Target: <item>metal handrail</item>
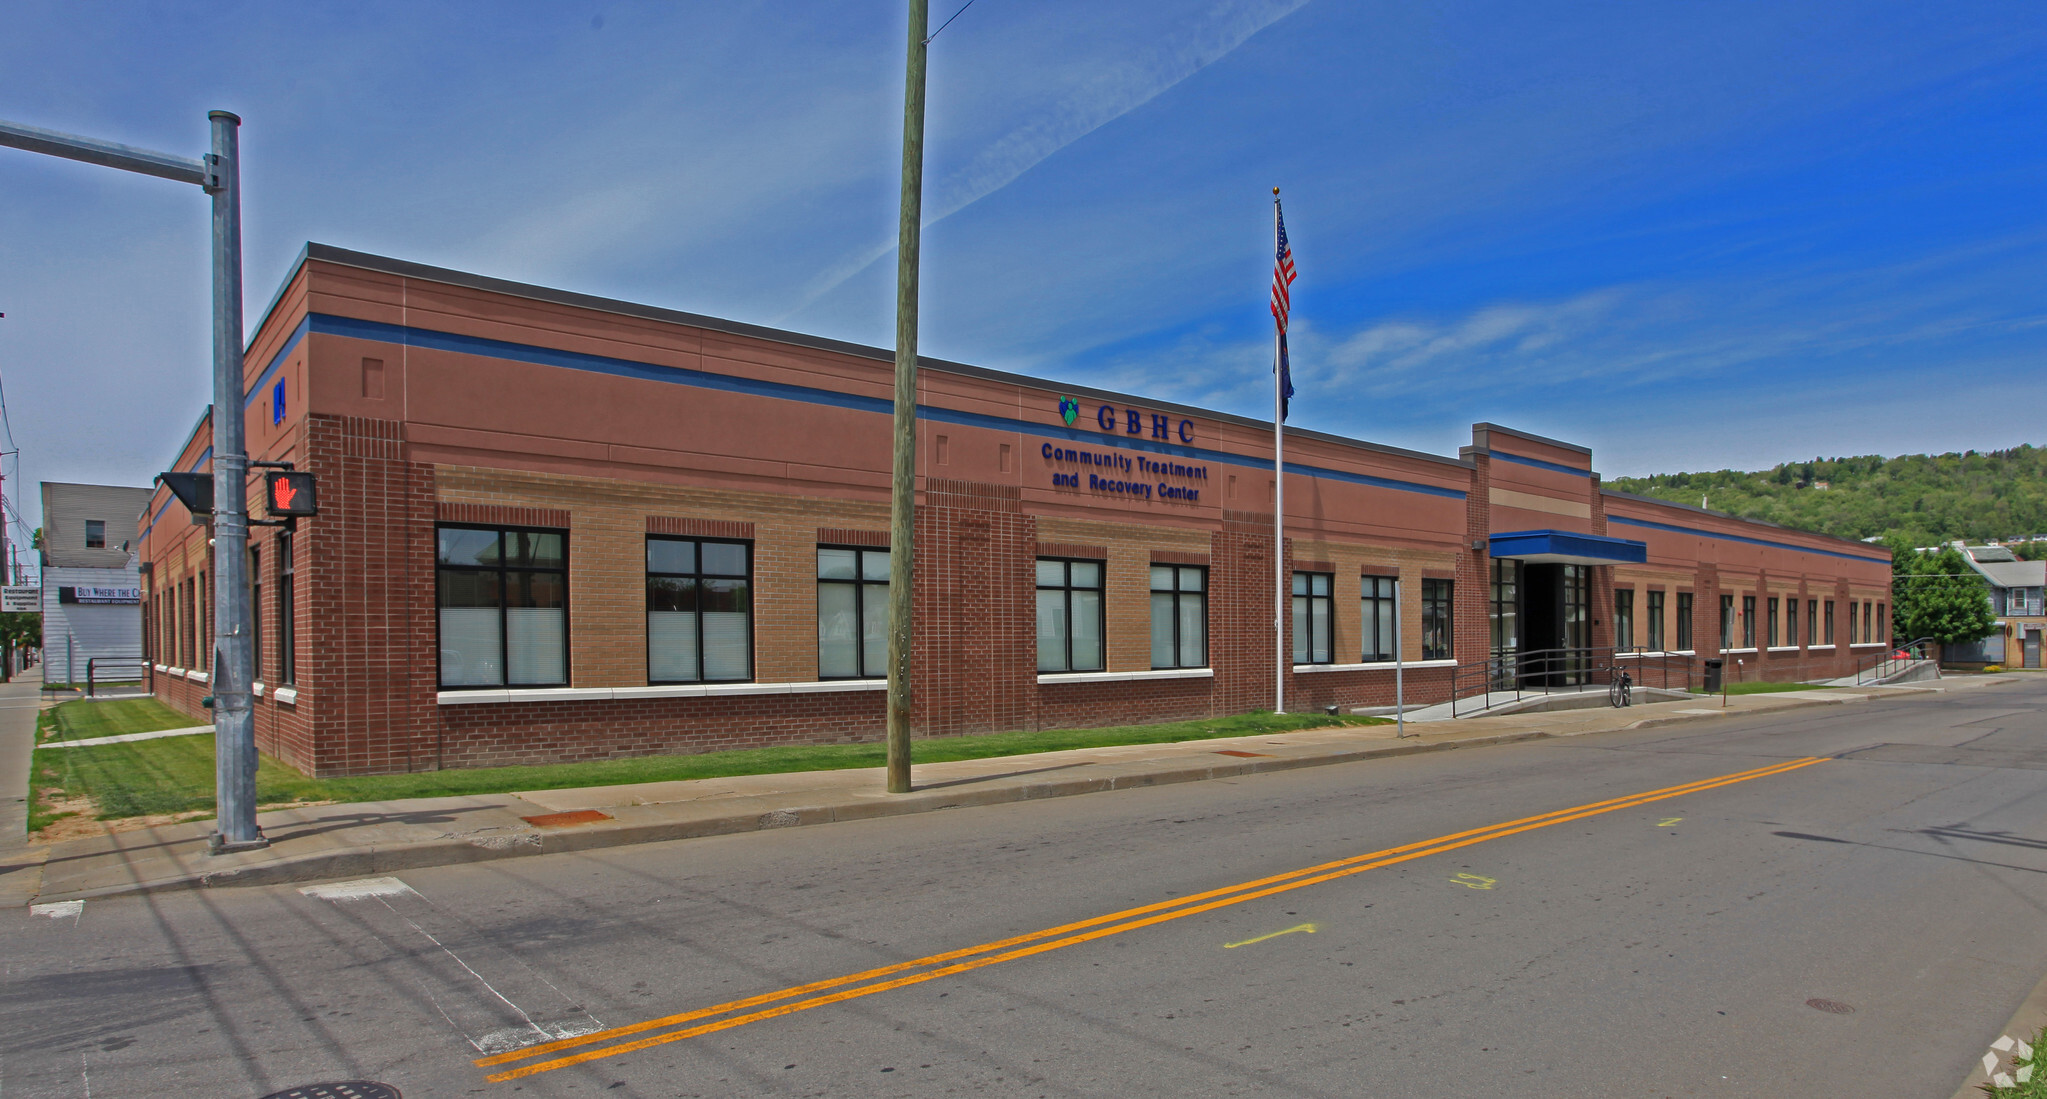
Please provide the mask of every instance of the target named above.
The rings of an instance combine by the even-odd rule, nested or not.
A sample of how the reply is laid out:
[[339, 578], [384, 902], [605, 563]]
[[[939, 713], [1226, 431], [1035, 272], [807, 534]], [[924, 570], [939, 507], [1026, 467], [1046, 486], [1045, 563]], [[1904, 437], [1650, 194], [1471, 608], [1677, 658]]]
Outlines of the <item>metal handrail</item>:
[[[147, 661], [141, 658], [121, 657], [97, 657], [89, 657], [87, 663], [88, 670], [86, 698], [94, 697], [96, 686], [96, 673], [99, 665], [103, 662], [109, 667], [133, 667], [136, 671], [135, 680], [139, 682], [144, 679], [148, 671]], [[123, 683], [128, 680], [118, 680]]]
[[1858, 667], [1855, 676], [1857, 685], [1873, 684], [1898, 672], [1913, 663], [1930, 658], [1931, 647], [1937, 642], [1933, 637], [1923, 637], [1902, 645], [1887, 644], [1883, 653], [1867, 657], [1868, 663]]
[[[1663, 651], [1653, 652], [1638, 646], [1619, 650], [1607, 645], [1518, 651], [1507, 657], [1489, 656], [1481, 661], [1468, 662], [1452, 668], [1450, 700], [1453, 718], [1457, 716], [1459, 702], [1482, 698], [1482, 709], [1491, 708], [1493, 694], [1511, 695], [1514, 702], [1528, 695], [1547, 695], [1556, 687], [1601, 685], [1609, 683], [1618, 661], [1627, 660], [1636, 686], [1672, 688], [1674, 680], [1682, 680], [1682, 690], [1692, 686], [1694, 656]], [[1656, 682], [1650, 683], [1650, 669], [1656, 671]], [[1561, 678], [1577, 682], [1552, 683]]]

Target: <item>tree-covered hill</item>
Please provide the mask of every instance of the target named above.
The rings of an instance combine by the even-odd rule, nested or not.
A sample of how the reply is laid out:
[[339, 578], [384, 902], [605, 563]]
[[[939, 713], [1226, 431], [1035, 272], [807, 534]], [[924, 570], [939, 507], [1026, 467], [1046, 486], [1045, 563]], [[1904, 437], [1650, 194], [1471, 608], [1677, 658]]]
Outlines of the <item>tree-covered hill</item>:
[[1958, 538], [1976, 542], [2047, 534], [2047, 449], [2025, 445], [2010, 450], [1885, 457], [1873, 455], [1789, 463], [1759, 472], [1724, 471], [1612, 478], [1611, 488], [1853, 539], [1896, 534], [1913, 545], [1924, 546]]

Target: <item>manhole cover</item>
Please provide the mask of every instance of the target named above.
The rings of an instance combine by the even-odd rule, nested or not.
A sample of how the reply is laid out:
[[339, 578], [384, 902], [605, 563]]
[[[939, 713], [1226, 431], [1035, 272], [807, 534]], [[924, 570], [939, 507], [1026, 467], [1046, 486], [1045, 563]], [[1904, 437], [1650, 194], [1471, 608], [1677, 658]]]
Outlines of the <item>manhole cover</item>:
[[265, 1096], [261, 1099], [402, 1099], [400, 1091], [395, 1087], [385, 1083], [366, 1081], [344, 1081], [304, 1085]]
[[1850, 1014], [1855, 1012], [1856, 1008], [1848, 1004], [1835, 1000], [1823, 998], [1813, 998], [1805, 1001], [1806, 1005], [1821, 1011], [1837, 1014]]

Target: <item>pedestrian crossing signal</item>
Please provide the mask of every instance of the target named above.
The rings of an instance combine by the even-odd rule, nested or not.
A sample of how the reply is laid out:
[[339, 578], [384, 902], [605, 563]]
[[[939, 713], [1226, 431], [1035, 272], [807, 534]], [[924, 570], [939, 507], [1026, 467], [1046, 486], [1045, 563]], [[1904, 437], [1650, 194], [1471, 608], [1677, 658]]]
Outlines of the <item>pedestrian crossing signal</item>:
[[266, 474], [266, 494], [268, 513], [273, 516], [286, 517], [309, 517], [318, 515], [314, 474], [309, 472], [293, 471], [273, 471]]

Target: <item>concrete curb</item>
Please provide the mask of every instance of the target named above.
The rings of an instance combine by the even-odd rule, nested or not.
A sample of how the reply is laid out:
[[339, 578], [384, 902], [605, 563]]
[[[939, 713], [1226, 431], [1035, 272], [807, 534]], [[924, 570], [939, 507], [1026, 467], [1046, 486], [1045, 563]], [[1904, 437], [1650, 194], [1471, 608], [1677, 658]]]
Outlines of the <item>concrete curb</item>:
[[36, 903], [230, 886], [264, 886], [325, 879], [382, 875], [410, 869], [474, 863], [543, 854], [555, 854], [797, 826], [879, 818], [1232, 777], [1374, 759], [1553, 738], [1556, 733], [1525, 731], [1434, 742], [1365, 746], [1298, 757], [1278, 757], [1165, 768], [1136, 775], [1080, 777], [967, 791], [925, 790], [890, 799], [738, 813], [680, 821], [614, 822], [491, 836], [459, 837], [378, 847], [342, 848], [218, 871], [187, 873], [90, 890], [35, 895]]
[[[2004, 1027], [1998, 1034], [2030, 1042], [2047, 1026], [2047, 978], [2042, 978]], [[1983, 1099], [1982, 1086], [1990, 1083], [1990, 1074], [1978, 1063], [1954, 1094], [1951, 1099]], [[1985, 1052], [1991, 1052], [1986, 1043]]]

